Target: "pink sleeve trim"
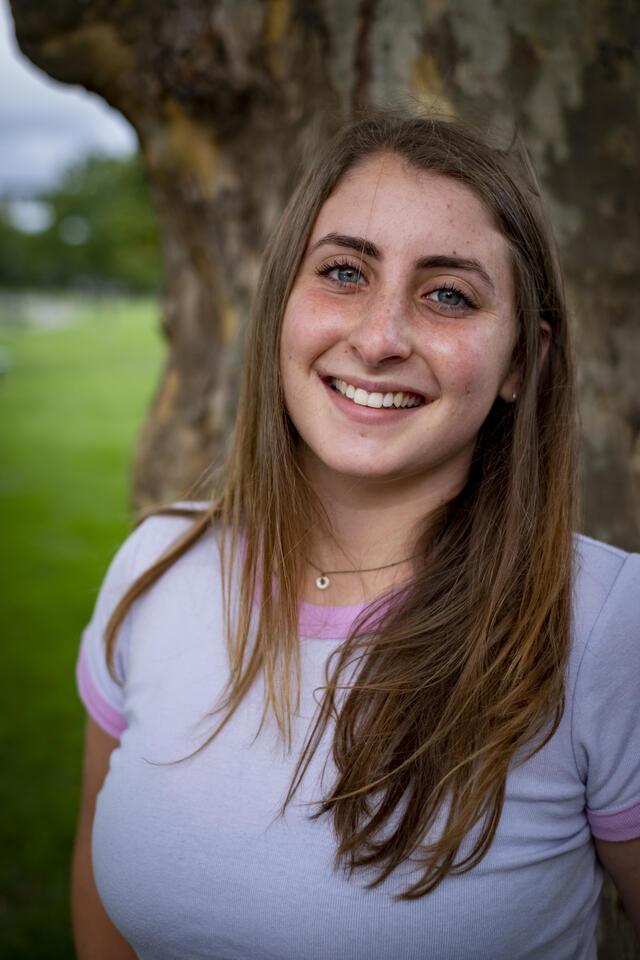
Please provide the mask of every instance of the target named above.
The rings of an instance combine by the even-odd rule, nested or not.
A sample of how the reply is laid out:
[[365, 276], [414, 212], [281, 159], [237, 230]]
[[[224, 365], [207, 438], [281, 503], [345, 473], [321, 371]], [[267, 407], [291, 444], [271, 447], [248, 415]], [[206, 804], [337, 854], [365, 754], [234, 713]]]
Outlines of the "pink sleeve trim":
[[76, 678], [79, 695], [88, 713], [103, 730], [114, 738], [119, 739], [128, 725], [125, 717], [108, 703], [97, 690], [91, 677], [87, 660], [86, 648], [83, 643], [76, 669]]
[[640, 838], [640, 802], [621, 811], [613, 813], [599, 813], [587, 810], [587, 816], [593, 836], [599, 839], [614, 841], [622, 841]]

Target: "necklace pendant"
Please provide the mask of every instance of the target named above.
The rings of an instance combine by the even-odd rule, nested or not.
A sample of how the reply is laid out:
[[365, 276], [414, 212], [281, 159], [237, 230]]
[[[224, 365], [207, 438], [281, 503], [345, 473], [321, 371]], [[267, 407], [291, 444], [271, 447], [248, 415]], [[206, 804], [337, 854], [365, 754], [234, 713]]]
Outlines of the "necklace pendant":
[[322, 574], [315, 579], [315, 583], [316, 587], [320, 590], [326, 590], [330, 585], [330, 579], [326, 574]]

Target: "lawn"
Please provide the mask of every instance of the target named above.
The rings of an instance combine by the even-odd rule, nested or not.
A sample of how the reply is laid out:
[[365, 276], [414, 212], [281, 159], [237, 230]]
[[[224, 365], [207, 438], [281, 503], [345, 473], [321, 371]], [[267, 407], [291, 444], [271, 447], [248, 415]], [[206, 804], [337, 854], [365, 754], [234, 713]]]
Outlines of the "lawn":
[[154, 389], [162, 359], [155, 302], [99, 301], [70, 306], [69, 320], [46, 326], [11, 323], [5, 306], [0, 311], [0, 514], [2, 541], [0, 590], [3, 630], [0, 659], [2, 681], [0, 800], [0, 956], [5, 960], [54, 960], [73, 957], [69, 925], [68, 882], [69, 862], [79, 794], [83, 711], [75, 693], [74, 668], [80, 634], [90, 615], [98, 587], [109, 560], [130, 527], [129, 478], [134, 441]]

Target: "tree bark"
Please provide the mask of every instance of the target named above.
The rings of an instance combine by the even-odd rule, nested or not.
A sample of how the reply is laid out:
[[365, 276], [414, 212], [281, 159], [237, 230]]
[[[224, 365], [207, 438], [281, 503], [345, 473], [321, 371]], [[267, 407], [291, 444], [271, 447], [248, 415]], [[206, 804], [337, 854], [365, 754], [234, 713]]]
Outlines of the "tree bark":
[[[11, 0], [19, 44], [28, 57], [51, 76], [96, 92], [126, 116], [136, 129], [160, 217], [166, 277], [162, 324], [168, 345], [166, 366], [136, 451], [132, 496], [138, 507], [190, 496], [224, 455], [235, 411], [243, 329], [265, 239], [279, 214], [308, 146], [356, 109], [370, 105], [414, 105], [481, 118], [507, 128], [515, 119], [531, 149], [551, 209], [564, 260], [576, 323], [582, 409], [584, 532], [631, 549], [640, 549], [640, 396], [636, 373], [640, 367], [639, 282], [640, 216], [637, 173], [640, 157], [638, 21], [636, 0], [587, 0], [579, 5], [535, 0], [507, 4], [494, 0], [258, 0], [136, 0], [58, 0], [57, 4]], [[640, 957], [619, 921], [608, 889], [602, 957]]]

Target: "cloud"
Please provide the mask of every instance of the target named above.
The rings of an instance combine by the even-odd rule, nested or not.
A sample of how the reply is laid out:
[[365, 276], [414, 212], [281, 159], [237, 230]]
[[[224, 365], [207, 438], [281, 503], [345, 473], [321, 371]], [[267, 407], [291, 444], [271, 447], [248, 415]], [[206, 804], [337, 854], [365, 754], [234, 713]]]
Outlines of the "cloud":
[[0, 0], [0, 128], [2, 139], [0, 154], [0, 194], [26, 196], [53, 185], [67, 166], [92, 152], [116, 154], [131, 153], [137, 145], [134, 131], [125, 119], [96, 96], [79, 87], [59, 83], [49, 78], [26, 59], [16, 46], [12, 19], [5, 0]]

